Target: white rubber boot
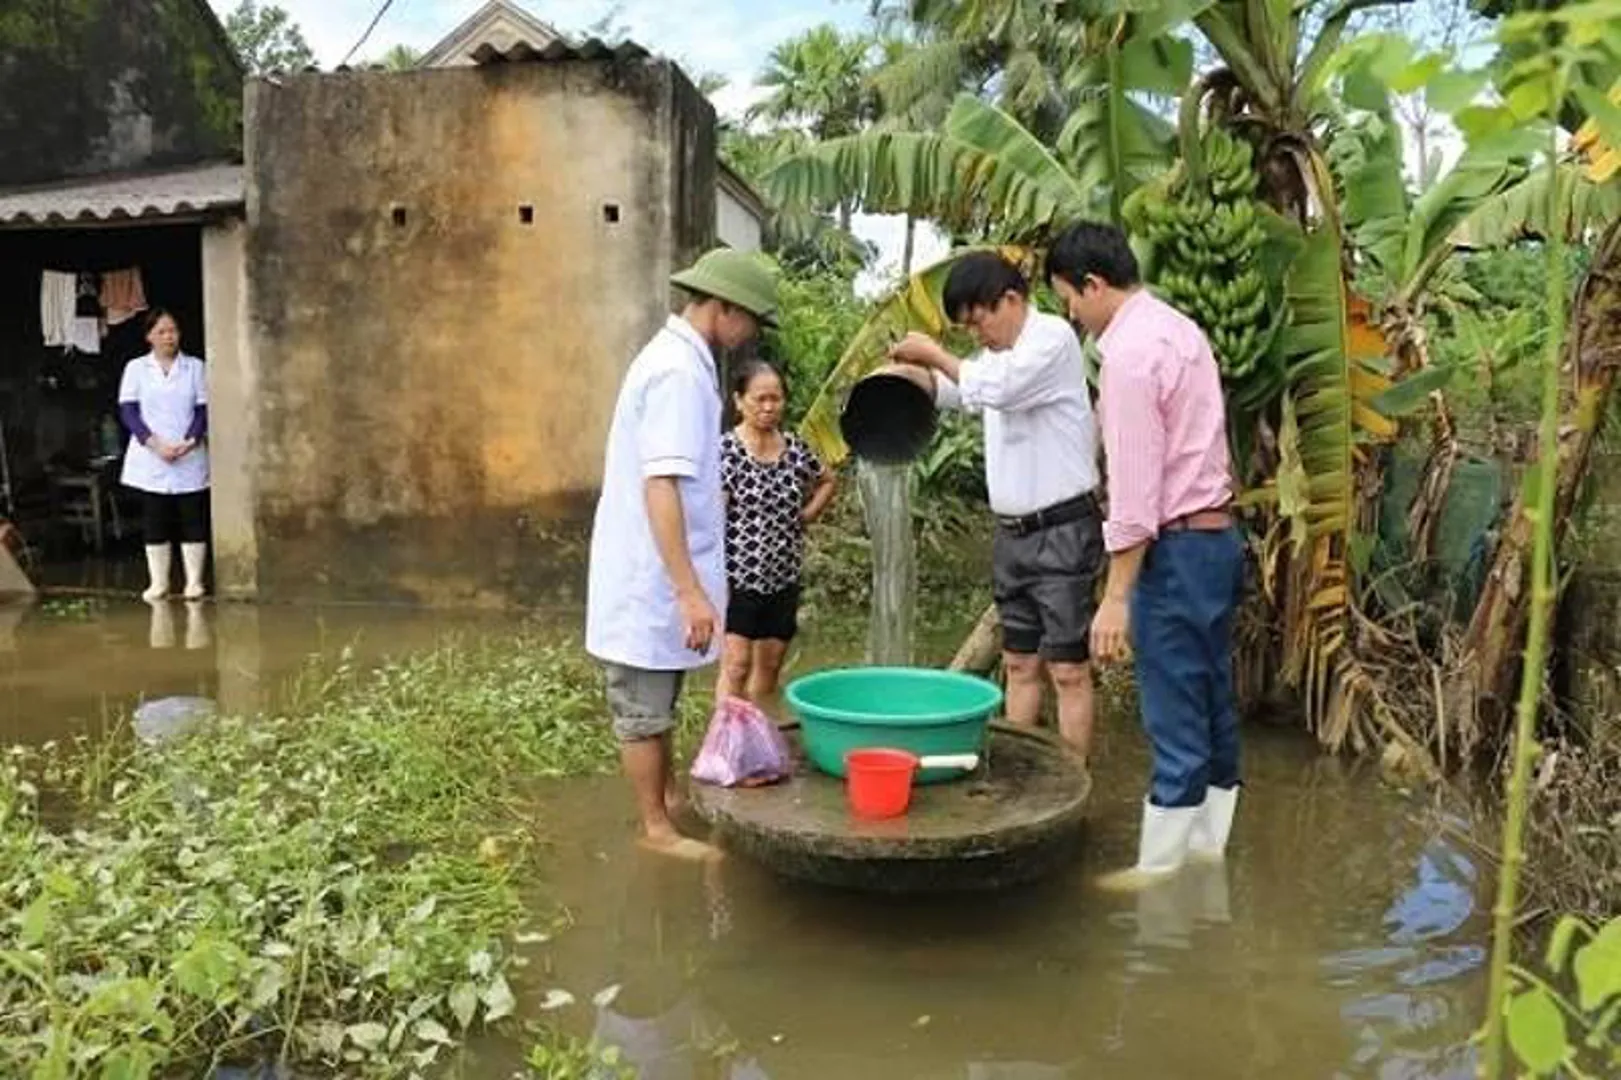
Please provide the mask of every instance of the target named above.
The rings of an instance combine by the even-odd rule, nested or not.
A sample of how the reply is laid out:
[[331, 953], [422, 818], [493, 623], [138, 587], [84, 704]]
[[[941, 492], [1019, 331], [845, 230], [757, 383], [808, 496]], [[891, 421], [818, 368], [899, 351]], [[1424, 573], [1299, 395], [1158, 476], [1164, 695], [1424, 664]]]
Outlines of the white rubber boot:
[[1188, 844], [1190, 856], [1201, 859], [1214, 860], [1223, 858], [1231, 832], [1240, 788], [1230, 788], [1209, 787], [1190, 835]]
[[1144, 800], [1137, 865], [1130, 869], [1106, 875], [1097, 882], [1104, 889], [1114, 891], [1135, 891], [1180, 869], [1186, 858], [1190, 833], [1200, 812], [1200, 807], [1170, 808], [1160, 807]]
[[142, 598], [148, 602], [155, 602], [165, 599], [169, 594], [171, 578], [173, 548], [168, 544], [148, 544], [145, 548], [146, 558], [149, 571], [149, 587], [142, 593]]
[[204, 574], [207, 551], [207, 545], [202, 543], [189, 543], [181, 545], [186, 581], [183, 597], [188, 600], [202, 599], [206, 594], [204, 583]]

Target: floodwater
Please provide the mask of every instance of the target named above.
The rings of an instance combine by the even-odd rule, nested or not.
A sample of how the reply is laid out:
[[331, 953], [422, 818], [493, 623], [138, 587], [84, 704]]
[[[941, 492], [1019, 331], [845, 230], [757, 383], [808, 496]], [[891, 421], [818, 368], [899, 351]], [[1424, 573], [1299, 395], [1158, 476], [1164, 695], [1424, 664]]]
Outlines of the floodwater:
[[[1481, 1014], [1488, 929], [1483, 884], [1465, 852], [1434, 833], [1426, 807], [1380, 784], [1372, 768], [1323, 758], [1301, 733], [1252, 725], [1245, 732], [1247, 787], [1227, 866], [1186, 871], [1169, 885], [1137, 897], [1104, 895], [1090, 881], [1133, 857], [1146, 752], [1132, 717], [1107, 715], [1100, 723], [1094, 799], [1084, 853], [1070, 874], [1012, 894], [936, 899], [874, 899], [785, 882], [737, 860], [711, 871], [663, 863], [632, 849], [629, 804], [617, 780], [565, 781], [546, 791], [537, 816], [552, 851], [534, 891], [545, 912], [558, 911], [566, 926], [545, 943], [528, 947], [517, 987], [525, 1018], [616, 1045], [645, 1078], [1055, 1080], [1062, 1078], [1464, 1078], [1472, 1074], [1468, 1040]], [[386, 610], [167, 605], [165, 615], [137, 603], [0, 612], [0, 741], [35, 741], [93, 729], [144, 700], [173, 694], [211, 697], [229, 711], [258, 707], [312, 655], [350, 648], [358, 663], [431, 645], [447, 631], [501, 630], [501, 620]], [[456, 1076], [510, 1077], [523, 1051], [515, 1042], [479, 1045]], [[938, 641], [919, 644], [926, 661], [942, 650]]]

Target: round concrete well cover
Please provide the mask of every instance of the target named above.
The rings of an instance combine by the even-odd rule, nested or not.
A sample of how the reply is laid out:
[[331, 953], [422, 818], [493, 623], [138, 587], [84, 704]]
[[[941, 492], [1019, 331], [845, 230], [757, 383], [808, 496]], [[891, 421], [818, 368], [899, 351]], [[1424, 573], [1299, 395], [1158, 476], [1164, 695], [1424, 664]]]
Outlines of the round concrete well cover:
[[694, 783], [691, 794], [694, 809], [713, 827], [716, 840], [725, 848], [788, 876], [840, 887], [886, 892], [937, 892], [994, 889], [1029, 882], [1063, 867], [1075, 856], [1092, 781], [1082, 762], [1059, 740], [1044, 733], [995, 724], [991, 726], [987, 752], [977, 771], [958, 781], [914, 787], [907, 815], [884, 821], [863, 821], [851, 815], [843, 781], [815, 770], [800, 753], [797, 724], [783, 727], [795, 751], [796, 771], [790, 780], [763, 788], [726, 788]]

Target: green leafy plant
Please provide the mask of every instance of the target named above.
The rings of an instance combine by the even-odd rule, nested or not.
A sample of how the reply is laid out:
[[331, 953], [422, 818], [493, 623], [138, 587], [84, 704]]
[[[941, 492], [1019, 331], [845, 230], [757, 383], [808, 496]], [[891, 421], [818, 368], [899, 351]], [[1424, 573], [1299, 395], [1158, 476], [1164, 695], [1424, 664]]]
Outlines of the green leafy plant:
[[522, 1074], [523, 1080], [634, 1080], [638, 1071], [625, 1061], [617, 1047], [605, 1047], [556, 1031], [543, 1031], [525, 1057], [526, 1072]]
[[289, 716], [215, 720], [161, 745], [94, 752], [82, 745], [12, 749], [0, 768], [0, 1075], [52, 1080], [83, 1076], [203, 1075], [222, 1063], [277, 1061], [322, 1075], [406, 1076], [450, 1055], [469, 1031], [513, 1016], [521, 961], [512, 944], [528, 918], [517, 888], [535, 843], [522, 792], [536, 777], [598, 771], [614, 761], [612, 737], [598, 718], [598, 674], [575, 648], [520, 639], [453, 645], [363, 675], [344, 665], [306, 680], [312, 692]]
[[[1550, 939], [1545, 958], [1546, 977], [1516, 965], [1512, 973], [1516, 984], [1506, 1007], [1507, 1039], [1516, 1059], [1535, 1077], [1565, 1074], [1580, 1080], [1617, 1075], [1621, 1062], [1621, 917], [1598, 928], [1573, 915], [1559, 921]], [[1557, 987], [1561, 982], [1573, 987], [1567, 994]]]

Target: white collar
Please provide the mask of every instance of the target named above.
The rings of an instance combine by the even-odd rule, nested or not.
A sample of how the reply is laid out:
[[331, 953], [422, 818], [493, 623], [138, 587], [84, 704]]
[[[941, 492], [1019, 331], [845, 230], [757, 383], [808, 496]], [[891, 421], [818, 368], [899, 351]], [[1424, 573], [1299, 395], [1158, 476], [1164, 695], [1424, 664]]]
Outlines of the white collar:
[[711, 349], [708, 343], [687, 320], [679, 316], [671, 315], [667, 320], [665, 328], [693, 348], [702, 359], [712, 381], [718, 387], [718, 369]]

